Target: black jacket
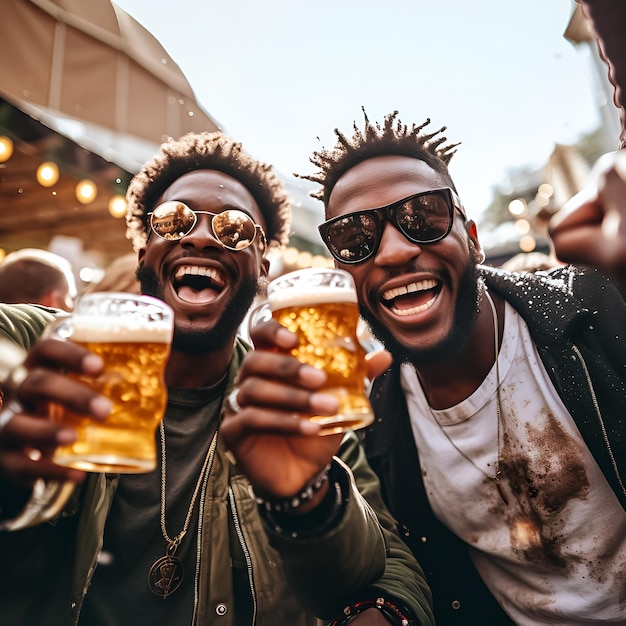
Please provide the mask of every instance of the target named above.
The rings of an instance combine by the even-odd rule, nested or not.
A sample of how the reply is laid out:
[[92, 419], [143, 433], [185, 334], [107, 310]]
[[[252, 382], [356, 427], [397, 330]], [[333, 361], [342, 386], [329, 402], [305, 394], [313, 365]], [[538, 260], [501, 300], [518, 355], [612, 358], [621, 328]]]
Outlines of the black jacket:
[[[545, 273], [519, 275], [489, 268], [480, 270], [489, 288], [510, 303], [523, 318], [528, 326], [544, 365], [559, 395], [575, 421], [596, 461], [626, 510], [626, 304], [620, 291], [597, 272], [569, 266]], [[468, 555], [466, 544], [439, 522], [431, 510], [425, 491], [405, 399], [400, 383], [400, 363], [394, 363], [390, 369], [374, 383], [371, 400], [378, 419], [362, 435], [370, 462], [380, 478], [387, 503], [398, 521], [401, 533], [424, 569], [433, 592], [436, 622], [442, 625], [481, 623], [493, 625], [512, 623], [486, 588]]]

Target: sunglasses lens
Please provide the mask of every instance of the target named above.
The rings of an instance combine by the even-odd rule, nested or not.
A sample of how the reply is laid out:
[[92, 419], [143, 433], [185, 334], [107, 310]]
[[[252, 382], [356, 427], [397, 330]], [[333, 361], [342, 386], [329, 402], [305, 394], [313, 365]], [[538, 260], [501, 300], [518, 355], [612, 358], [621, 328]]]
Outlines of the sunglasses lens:
[[152, 228], [156, 234], [165, 239], [172, 240], [176, 240], [180, 239], [190, 232], [196, 223], [196, 214], [188, 207], [180, 202], [170, 201], [162, 204], [155, 209], [151, 216], [151, 224]]
[[332, 223], [328, 229], [326, 236], [331, 253], [340, 261], [347, 263], [354, 263], [369, 257], [375, 250], [379, 237], [379, 226], [378, 221], [373, 215], [364, 213], [349, 215]]
[[236, 210], [228, 210], [213, 216], [212, 224], [215, 235], [225, 248], [236, 250], [241, 250], [246, 248], [253, 243], [256, 232], [256, 228], [254, 223], [250, 217], [244, 212]]
[[[255, 224], [247, 213], [237, 210], [228, 210], [221, 213], [214, 215], [211, 222], [214, 235], [224, 247], [233, 250], [242, 250], [251, 245], [255, 238], [256, 228]], [[150, 224], [155, 233], [166, 240], [179, 240], [189, 234], [197, 223], [197, 214], [185, 204], [175, 201], [168, 201], [158, 206], [150, 217]]]
[[412, 240], [417, 243], [426, 243], [438, 240], [445, 236], [450, 227], [451, 212], [448, 199], [443, 192], [433, 192], [409, 199], [397, 208], [396, 217], [397, 222], [402, 231]]
[[338, 261], [345, 263], [357, 263], [366, 259], [374, 254], [380, 242], [383, 228], [383, 220], [390, 219], [409, 240], [419, 244], [439, 241], [447, 235], [451, 228], [452, 210], [451, 199], [445, 190], [437, 190], [415, 196], [383, 208], [349, 214], [341, 218], [326, 224], [320, 229], [331, 253]]

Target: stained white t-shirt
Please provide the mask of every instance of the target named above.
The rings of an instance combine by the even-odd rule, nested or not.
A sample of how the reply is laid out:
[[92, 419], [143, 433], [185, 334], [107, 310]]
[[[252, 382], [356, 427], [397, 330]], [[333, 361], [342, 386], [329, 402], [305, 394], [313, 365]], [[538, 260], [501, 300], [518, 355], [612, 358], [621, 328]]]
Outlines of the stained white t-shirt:
[[[501, 485], [507, 505], [492, 479], [498, 457], [498, 431], [496, 403], [497, 376], [495, 364], [479, 388], [466, 400], [446, 410], [431, 410], [412, 367], [404, 364], [401, 375], [428, 498], [436, 517], [468, 544], [471, 557], [484, 581], [507, 613], [519, 624], [588, 624], [607, 623], [626, 624], [626, 514], [585, 444], [577, 428], [557, 394], [538, 355], [525, 322], [507, 302], [505, 312], [505, 327], [498, 361], [501, 386], [500, 461]], [[441, 429], [477, 467], [459, 453]]]

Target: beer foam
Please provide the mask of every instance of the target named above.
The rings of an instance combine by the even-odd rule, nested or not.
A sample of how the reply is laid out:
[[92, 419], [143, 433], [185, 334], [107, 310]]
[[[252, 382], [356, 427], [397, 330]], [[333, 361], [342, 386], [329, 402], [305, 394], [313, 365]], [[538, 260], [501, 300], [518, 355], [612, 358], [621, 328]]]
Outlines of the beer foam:
[[73, 322], [73, 330], [71, 340], [79, 342], [146, 343], [170, 343], [172, 335], [172, 328], [168, 323], [153, 322], [147, 324], [139, 322], [135, 323], [126, 323], [122, 326], [119, 320], [98, 316], [90, 316], [86, 318], [76, 316]]
[[332, 303], [357, 303], [357, 299], [355, 291], [349, 288], [329, 287], [320, 286], [314, 288], [303, 286], [302, 288], [292, 287], [283, 290], [279, 290], [268, 295], [268, 300], [272, 311], [289, 307], [297, 307], [305, 305], [312, 305]]

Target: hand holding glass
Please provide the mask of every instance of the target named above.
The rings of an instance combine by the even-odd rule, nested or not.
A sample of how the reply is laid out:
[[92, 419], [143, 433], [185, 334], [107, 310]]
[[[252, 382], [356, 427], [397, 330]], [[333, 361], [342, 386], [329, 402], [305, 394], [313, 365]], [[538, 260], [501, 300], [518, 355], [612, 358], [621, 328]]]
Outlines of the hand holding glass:
[[300, 361], [325, 371], [329, 380], [321, 391], [334, 395], [339, 400], [339, 412], [333, 416], [312, 416], [308, 419], [322, 424], [321, 434], [332, 434], [367, 426], [373, 422], [373, 412], [365, 389], [366, 367], [364, 358], [365, 352], [358, 340], [357, 329], [359, 315], [355, 287], [351, 275], [343, 270], [323, 268], [311, 268], [288, 273], [277, 278], [268, 285], [268, 302], [274, 319], [297, 335], [299, 344], [290, 352]]
[[58, 320], [47, 329], [46, 336], [71, 341], [99, 355], [104, 361], [103, 373], [97, 377], [72, 374], [67, 375], [110, 399], [114, 405], [110, 415], [102, 422], [72, 412], [56, 404], [50, 405], [50, 419], [55, 423], [75, 429], [79, 438], [72, 444], [57, 447], [53, 459], [55, 463], [85, 471], [99, 472], [138, 473], [152, 471], [156, 466], [155, 431], [163, 416], [167, 399], [164, 373], [171, 346], [174, 314], [168, 305], [155, 298], [124, 293], [102, 292], [81, 296], [71, 316]]

